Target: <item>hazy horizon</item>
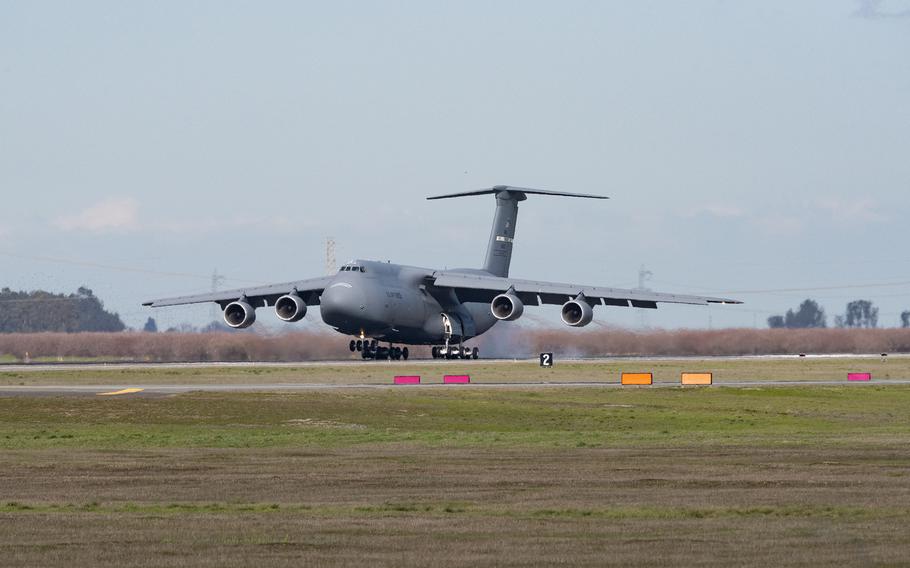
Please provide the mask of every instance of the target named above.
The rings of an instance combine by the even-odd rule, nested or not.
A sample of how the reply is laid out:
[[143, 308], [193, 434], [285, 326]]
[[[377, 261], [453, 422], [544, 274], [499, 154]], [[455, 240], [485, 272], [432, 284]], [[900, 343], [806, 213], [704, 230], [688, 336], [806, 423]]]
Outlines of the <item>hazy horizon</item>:
[[[726, 295], [746, 301], [743, 306], [665, 306], [646, 312], [646, 324], [656, 327], [764, 327], [766, 319], [813, 297], [825, 308], [830, 326], [849, 300], [870, 299], [880, 308], [880, 326], [899, 325], [899, 313], [910, 308], [910, 256], [902, 250], [910, 208], [910, 1], [704, 2], [265, 3], [0, 2], [0, 267], [0, 287], [70, 292], [87, 285], [132, 328], [154, 316], [161, 326], [209, 322], [209, 306], [146, 310], [143, 300], [209, 290], [213, 269], [226, 276], [222, 289], [323, 275], [326, 236], [336, 239], [338, 264], [355, 257], [431, 267], [480, 266], [494, 209], [491, 196], [428, 203], [426, 196], [505, 184], [609, 195], [607, 202], [533, 196], [521, 205], [511, 275], [518, 277], [632, 288], [643, 264], [654, 276], [645, 284], [656, 291]], [[608, 325], [639, 326], [641, 309], [599, 309], [595, 318]], [[560, 323], [555, 310], [526, 310], [530, 322]], [[322, 326], [314, 309], [302, 327]]]

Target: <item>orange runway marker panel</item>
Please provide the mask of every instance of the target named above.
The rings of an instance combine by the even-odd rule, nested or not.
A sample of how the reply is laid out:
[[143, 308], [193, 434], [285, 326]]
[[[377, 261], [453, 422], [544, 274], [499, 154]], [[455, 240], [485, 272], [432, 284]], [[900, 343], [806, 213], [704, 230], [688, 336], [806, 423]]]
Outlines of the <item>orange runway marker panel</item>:
[[652, 373], [622, 373], [621, 378], [621, 385], [651, 385], [653, 382], [653, 377]]
[[685, 372], [681, 374], [681, 385], [713, 385], [713, 373], [687, 373]]

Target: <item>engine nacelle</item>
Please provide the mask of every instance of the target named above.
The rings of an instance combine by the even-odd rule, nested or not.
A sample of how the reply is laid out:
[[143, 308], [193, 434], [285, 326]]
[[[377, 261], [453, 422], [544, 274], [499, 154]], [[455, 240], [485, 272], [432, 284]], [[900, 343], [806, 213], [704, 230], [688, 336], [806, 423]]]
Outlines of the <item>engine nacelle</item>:
[[588, 325], [593, 319], [593, 307], [584, 300], [577, 299], [568, 301], [562, 306], [561, 313], [561, 319], [566, 325], [574, 327], [582, 327]]
[[283, 321], [288, 322], [296, 322], [301, 320], [305, 317], [307, 310], [307, 306], [303, 299], [296, 294], [289, 294], [281, 297], [275, 302], [275, 309], [277, 317]]
[[494, 298], [491, 303], [491, 312], [497, 320], [511, 321], [517, 320], [522, 315], [524, 307], [519, 298], [513, 294], [507, 292], [499, 295]]
[[247, 302], [243, 300], [239, 300], [231, 303], [225, 307], [223, 315], [225, 323], [229, 326], [236, 329], [246, 328], [250, 326], [255, 322], [256, 316], [255, 309]]

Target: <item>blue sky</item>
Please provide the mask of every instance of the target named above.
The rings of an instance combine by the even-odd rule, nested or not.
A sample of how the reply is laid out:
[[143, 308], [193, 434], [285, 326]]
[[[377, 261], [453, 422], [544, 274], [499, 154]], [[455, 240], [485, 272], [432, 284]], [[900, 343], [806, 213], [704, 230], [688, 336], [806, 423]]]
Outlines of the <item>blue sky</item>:
[[[490, 197], [427, 203], [424, 196], [504, 184], [607, 194], [611, 201], [594, 202], [541, 197], [522, 203], [512, 274], [521, 277], [633, 287], [642, 263], [655, 274], [648, 285], [658, 291], [730, 294], [748, 302], [739, 308], [664, 307], [648, 314], [647, 324], [662, 327], [752, 326], [813, 296], [834, 316], [851, 299], [868, 298], [880, 306], [882, 324], [894, 325], [910, 303], [910, 254], [906, 249], [910, 197], [910, 1], [479, 2], [79, 2], [4, 2], [0, 10], [0, 286], [71, 291], [86, 284], [135, 327], [153, 313], [138, 306], [144, 299], [207, 290], [213, 268], [227, 276], [226, 287], [322, 275], [326, 235], [338, 241], [338, 259], [369, 258], [427, 266], [477, 266], [482, 260], [494, 206]], [[206, 321], [210, 311], [204, 307], [153, 312], [166, 324]], [[639, 325], [638, 311], [611, 309], [598, 314], [606, 324]], [[555, 312], [538, 309], [536, 322], [558, 322]], [[315, 314], [303, 326], [318, 326]]]

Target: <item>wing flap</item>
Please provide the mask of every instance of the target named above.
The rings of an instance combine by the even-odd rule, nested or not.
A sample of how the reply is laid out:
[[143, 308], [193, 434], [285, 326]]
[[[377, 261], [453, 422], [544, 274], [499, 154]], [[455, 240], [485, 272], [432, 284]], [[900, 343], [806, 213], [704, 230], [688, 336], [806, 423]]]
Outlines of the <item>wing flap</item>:
[[296, 290], [307, 305], [318, 305], [321, 294], [333, 277], [325, 277], [292, 282], [244, 288], [202, 294], [160, 299], [143, 302], [142, 306], [161, 307], [213, 302], [218, 303], [223, 306], [245, 296], [256, 307], [271, 305], [281, 296], [292, 292]]
[[456, 289], [456, 295], [461, 290], [484, 290], [490, 298], [511, 288], [521, 297], [525, 295], [537, 295], [544, 304], [562, 304], [582, 293], [589, 299], [609, 306], [634, 307], [652, 309], [657, 308], [657, 302], [699, 305], [706, 305], [711, 303], [732, 304], [739, 304], [741, 301], [725, 298], [673, 294], [572, 284], [547, 282], [498, 277], [484, 274], [449, 271], [439, 271], [434, 274], [434, 285]]

